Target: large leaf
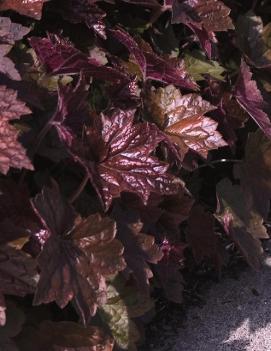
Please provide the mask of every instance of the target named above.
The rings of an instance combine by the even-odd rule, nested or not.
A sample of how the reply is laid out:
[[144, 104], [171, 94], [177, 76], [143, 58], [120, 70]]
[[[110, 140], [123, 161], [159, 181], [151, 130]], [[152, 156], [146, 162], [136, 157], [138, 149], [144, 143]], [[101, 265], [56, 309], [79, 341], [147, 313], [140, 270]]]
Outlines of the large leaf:
[[190, 148], [206, 158], [209, 150], [215, 149], [227, 145], [220, 134], [217, 130], [218, 123], [210, 118], [204, 116], [204, 114], [216, 108], [208, 102], [202, 99], [200, 95], [192, 94], [182, 95], [178, 89], [171, 85], [164, 88], [160, 88], [156, 90], [152, 90], [148, 99], [149, 108], [153, 119], [159, 124], [175, 143], [179, 146], [182, 159]]
[[268, 116], [264, 111], [265, 105], [263, 98], [260, 91], [257, 86], [256, 82], [252, 78], [252, 74], [248, 65], [247, 65], [243, 59], [241, 63], [240, 73], [236, 83], [235, 88], [234, 94], [236, 99], [240, 105], [253, 119], [267, 136], [271, 138], [271, 122]]
[[146, 203], [152, 191], [159, 194], [172, 194], [177, 192], [182, 182], [167, 172], [168, 164], [162, 162], [150, 154], [155, 150], [157, 146], [164, 138], [162, 134], [154, 124], [144, 123], [133, 124], [133, 111], [122, 111], [117, 109], [112, 112], [111, 116], [101, 116], [101, 127], [102, 131], [101, 136], [98, 128], [91, 128], [87, 129], [85, 138], [83, 138], [83, 142], [78, 140], [72, 149], [75, 160], [80, 162], [84, 167], [89, 175], [91, 181], [103, 202], [107, 210], [113, 199], [120, 196], [121, 192], [126, 191], [136, 193]]
[[22, 15], [28, 16], [38, 20], [41, 19], [42, 13], [43, 4], [49, 0], [2, 0], [0, 4], [0, 11], [11, 10], [15, 11]]
[[224, 227], [226, 232], [236, 244], [247, 261], [249, 265], [255, 269], [260, 269], [262, 254], [263, 251], [261, 245], [260, 238], [267, 238], [268, 236], [265, 228], [263, 224], [263, 218], [255, 208], [252, 196], [248, 193], [245, 193], [239, 185], [232, 185], [228, 179], [224, 179], [217, 185], [218, 207], [216, 216]]
[[85, 219], [78, 218], [75, 222], [73, 210], [61, 195], [56, 184], [51, 188], [45, 188], [42, 193], [32, 200], [34, 209], [39, 215], [44, 225], [50, 233], [50, 237], [45, 244], [38, 260], [41, 271], [41, 274], [34, 301], [35, 304], [48, 303], [54, 301], [63, 309], [72, 299], [84, 324], [86, 324], [91, 316], [95, 314], [98, 305], [105, 303], [106, 299], [106, 276], [113, 274], [125, 267], [122, 257], [123, 247], [115, 238], [116, 228], [115, 222], [106, 217], [102, 218], [99, 214], [92, 215]]

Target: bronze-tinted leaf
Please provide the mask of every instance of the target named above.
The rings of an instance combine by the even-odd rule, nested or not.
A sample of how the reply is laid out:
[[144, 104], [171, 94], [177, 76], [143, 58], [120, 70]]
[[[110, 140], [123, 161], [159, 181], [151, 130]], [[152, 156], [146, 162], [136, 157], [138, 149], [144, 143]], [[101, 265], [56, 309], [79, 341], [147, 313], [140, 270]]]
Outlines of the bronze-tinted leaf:
[[179, 147], [183, 159], [189, 148], [197, 152], [201, 155], [206, 158], [209, 150], [215, 149], [227, 145], [220, 134], [217, 130], [218, 123], [210, 118], [204, 116], [204, 114], [216, 108], [208, 102], [202, 99], [200, 95], [194, 94], [181, 95], [180, 91], [173, 86], [170, 85], [165, 88], [161, 88], [151, 91], [148, 99], [149, 107], [152, 117], [164, 130]]
[[[34, 300], [34, 304], [49, 303], [54, 301], [63, 309], [72, 299], [84, 324], [86, 324], [91, 316], [95, 314], [97, 307], [106, 302], [106, 276], [111, 275], [121, 270], [125, 267], [124, 261], [122, 257], [123, 248], [120, 242], [114, 239], [116, 232], [116, 223], [107, 217], [102, 218], [99, 214], [92, 215], [85, 219], [80, 219], [74, 220], [74, 215], [71, 208], [61, 195], [56, 185], [52, 189], [47, 188], [33, 200], [33, 205], [46, 227], [50, 232], [50, 236], [47, 240], [39, 257], [38, 262], [41, 270], [41, 274]], [[56, 215], [55, 210], [56, 203], [60, 205], [56, 207], [59, 211]]]

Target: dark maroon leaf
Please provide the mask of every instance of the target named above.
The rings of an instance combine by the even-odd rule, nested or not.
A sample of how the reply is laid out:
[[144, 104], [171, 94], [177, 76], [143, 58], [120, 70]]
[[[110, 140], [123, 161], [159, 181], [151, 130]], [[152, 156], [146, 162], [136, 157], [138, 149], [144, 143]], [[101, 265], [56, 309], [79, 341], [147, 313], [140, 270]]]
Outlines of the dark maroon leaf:
[[147, 66], [146, 59], [141, 49], [138, 44], [128, 33], [123, 30], [119, 29], [115, 29], [117, 30], [111, 30], [110, 32], [113, 36], [115, 38], [122, 44], [124, 45], [133, 57], [140, 69], [143, 77], [143, 79], [145, 79]]
[[186, 237], [187, 241], [191, 247], [195, 259], [198, 263], [205, 259], [209, 259], [214, 264], [217, 269], [221, 269], [224, 262], [223, 248], [219, 241], [218, 237], [215, 232], [215, 220], [212, 214], [205, 211], [203, 207], [199, 205], [195, 205], [192, 210], [189, 217], [188, 224], [187, 236]]
[[75, 135], [82, 135], [82, 130], [84, 125], [90, 122], [90, 117], [88, 112], [88, 108], [87, 101], [88, 92], [85, 88], [85, 83], [83, 79], [80, 79], [75, 87], [71, 85], [63, 86], [65, 85], [60, 85], [58, 89], [58, 102], [57, 109], [55, 113], [50, 120], [49, 123], [55, 127], [59, 135], [60, 139], [64, 141], [66, 144], [71, 145]]
[[117, 237], [122, 243], [124, 247], [124, 257], [127, 264], [127, 271], [133, 273], [138, 285], [138, 289], [145, 293], [149, 293], [149, 279], [153, 277], [152, 271], [149, 266], [149, 263], [156, 263], [163, 257], [163, 253], [155, 243], [155, 239], [153, 236], [142, 233], [143, 224], [140, 220], [131, 210], [127, 211], [124, 207], [125, 206], [117, 205], [113, 208], [112, 215], [117, 224]]
[[19, 14], [31, 17], [37, 20], [41, 19], [43, 5], [47, 0], [2, 0], [0, 4], [0, 11], [11, 10], [18, 12]]
[[98, 7], [95, 3], [97, 1], [89, 0], [64, 0], [66, 1], [61, 1], [56, 5], [60, 7], [57, 9], [62, 15], [65, 19], [72, 23], [85, 23], [87, 27], [94, 30], [94, 32], [104, 39], [106, 39], [105, 25], [103, 20], [106, 15], [106, 13]]
[[36, 232], [40, 228], [37, 222], [37, 218], [31, 207], [29, 199], [29, 193], [26, 187], [22, 185], [19, 185], [14, 182], [10, 180], [4, 180], [2, 179], [0, 183], [0, 244], [4, 244], [22, 237], [28, 238], [31, 234]]
[[84, 167], [88, 173], [91, 181], [107, 209], [109, 208], [113, 198], [119, 197], [121, 192], [126, 191], [136, 193], [146, 204], [151, 192], [162, 194], [171, 194], [176, 193], [181, 185], [181, 181], [167, 172], [168, 165], [160, 161], [155, 157], [150, 155], [164, 138], [158, 129], [154, 124], [144, 123], [133, 124], [133, 113], [119, 110], [115, 110], [110, 116], [102, 116], [102, 135], [95, 139], [93, 130], [90, 128], [83, 142], [78, 142], [72, 150], [74, 156]]
[[271, 122], [268, 116], [264, 111], [265, 105], [262, 95], [257, 86], [256, 82], [252, 78], [252, 74], [248, 65], [247, 65], [243, 59], [241, 63], [240, 73], [237, 82], [236, 82], [234, 94], [236, 99], [240, 105], [254, 120], [266, 135], [267, 137], [271, 137]]
[[2, 245], [0, 248], [0, 291], [4, 294], [19, 296], [24, 296], [27, 294], [33, 294], [37, 285], [38, 277], [37, 269], [35, 260], [27, 254], [21, 250], [12, 247], [7, 245]]
[[116, 227], [115, 222], [106, 217], [102, 218], [99, 214], [92, 215], [85, 219], [77, 218], [75, 221], [74, 212], [70, 205], [64, 200], [55, 184], [52, 189], [46, 188], [32, 202], [35, 210], [50, 233], [50, 237], [45, 244], [37, 262], [41, 270], [41, 275], [35, 295], [34, 304], [56, 302], [62, 309], [72, 300], [84, 324], [95, 314], [97, 307], [106, 302], [106, 282], [105, 277], [123, 269], [125, 265], [121, 255], [123, 251], [122, 245], [115, 239]]

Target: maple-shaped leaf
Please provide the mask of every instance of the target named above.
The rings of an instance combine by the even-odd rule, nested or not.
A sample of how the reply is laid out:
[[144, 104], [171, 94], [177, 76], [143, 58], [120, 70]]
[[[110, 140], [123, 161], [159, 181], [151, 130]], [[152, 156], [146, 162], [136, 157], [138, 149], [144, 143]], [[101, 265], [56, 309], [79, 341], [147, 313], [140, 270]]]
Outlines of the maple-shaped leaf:
[[65, 19], [72, 23], [85, 23], [86, 26], [91, 29], [102, 38], [106, 39], [106, 35], [104, 18], [107, 14], [94, 3], [97, 1], [89, 0], [65, 0], [63, 1], [59, 1], [57, 5], [56, 11], [58, 11], [63, 17]]
[[221, 0], [186, 0], [182, 1], [178, 0], [173, 0], [172, 5], [172, 23], [182, 23], [188, 26], [197, 36], [203, 48], [207, 53], [210, 58], [212, 42], [216, 42], [215, 33], [213, 32], [222, 31], [226, 31], [230, 29], [234, 29], [234, 26], [230, 17], [229, 18], [230, 10]]
[[163, 253], [155, 243], [155, 239], [153, 236], [142, 233], [143, 224], [140, 220], [131, 210], [127, 211], [122, 205], [115, 205], [111, 214], [117, 224], [117, 237], [122, 243], [124, 247], [124, 257], [127, 264], [127, 270], [132, 272], [138, 284], [138, 288], [144, 293], [148, 294], [149, 288], [149, 280], [153, 275], [148, 263], [156, 263], [163, 257]]
[[17, 99], [17, 92], [11, 89], [8, 89], [4, 86], [0, 86], [0, 92], [1, 100], [0, 105], [2, 112], [0, 118], [0, 173], [6, 174], [11, 167], [22, 169], [20, 168], [24, 168], [34, 170], [31, 162], [27, 156], [26, 151], [23, 147], [18, 140], [19, 131], [17, 131], [15, 127], [9, 124], [9, 120], [19, 119], [22, 115], [31, 113], [31, 111], [26, 107], [24, 103]]
[[253, 198], [255, 208], [263, 217], [267, 221], [270, 207], [271, 191], [271, 183], [270, 179], [271, 169], [271, 142], [260, 129], [253, 133], [249, 133], [245, 151], [245, 157], [242, 163], [234, 166], [234, 174], [240, 181], [240, 183], [244, 192], [249, 192]]
[[0, 291], [4, 294], [19, 296], [24, 296], [28, 294], [33, 294], [37, 285], [38, 277], [36, 262], [33, 258], [23, 251], [12, 247], [8, 245], [1, 245], [0, 250], [0, 255], [1, 259], [0, 264]]
[[76, 220], [74, 211], [61, 195], [56, 184], [51, 188], [46, 188], [32, 200], [33, 207], [50, 234], [38, 259], [41, 275], [35, 295], [34, 304], [55, 302], [63, 309], [72, 299], [84, 324], [86, 324], [91, 316], [95, 314], [97, 307], [106, 302], [106, 276], [123, 269], [125, 265], [122, 256], [123, 249], [119, 241], [115, 240], [116, 228], [115, 222], [107, 217], [102, 218], [99, 214], [91, 215], [85, 219], [80, 218]]
[[201, 205], [197, 205], [193, 207], [188, 220], [188, 226], [186, 238], [187, 242], [191, 246], [194, 258], [199, 263], [204, 259], [209, 259], [219, 270], [222, 267], [224, 259], [223, 255], [223, 251], [222, 245], [220, 245], [218, 237], [215, 233], [215, 220], [214, 216], [210, 213], [205, 211]]
[[116, 83], [127, 79], [127, 75], [114, 67], [105, 66], [103, 62], [100, 62], [90, 56], [90, 57], [74, 47], [72, 43], [68, 40], [55, 34], [48, 34], [48, 38], [31, 37], [29, 40], [30, 44], [35, 51], [39, 60], [45, 67], [48, 73], [57, 74], [78, 74], [82, 72], [98, 79], [105, 80]]
[[206, 158], [209, 150], [215, 149], [227, 145], [220, 134], [217, 130], [218, 123], [209, 117], [204, 116], [206, 113], [215, 109], [210, 103], [202, 99], [200, 95], [192, 94], [182, 95], [180, 91], [171, 85], [164, 88], [160, 88], [150, 91], [148, 98], [148, 107], [152, 117], [157, 123], [170, 137], [179, 147], [182, 159], [190, 148]]
[[21, 351], [31, 350], [35, 344], [35, 351], [96, 351], [100, 350], [107, 351], [112, 351], [114, 346], [114, 339], [100, 328], [93, 325], [83, 326], [77, 323], [69, 321], [54, 322], [45, 320], [41, 322], [41, 324], [37, 326], [33, 325], [23, 329], [16, 341]]
[[271, 47], [270, 43], [271, 31], [271, 23], [269, 23], [264, 26], [261, 17], [257, 16], [253, 11], [249, 11], [244, 15], [239, 15], [236, 25], [236, 29], [238, 44], [239, 47], [242, 51], [251, 64], [258, 68], [271, 68]]
[[262, 96], [260, 91], [257, 86], [256, 82], [252, 78], [252, 74], [248, 65], [242, 60], [240, 69], [240, 73], [236, 82], [234, 91], [234, 95], [236, 99], [240, 105], [253, 119], [267, 136], [271, 138], [271, 123], [270, 119], [264, 110], [265, 106], [265, 103]]
[[82, 134], [82, 130], [84, 125], [90, 122], [90, 117], [88, 113], [88, 109], [87, 100], [88, 92], [85, 88], [85, 83], [83, 79], [80, 79], [75, 87], [71, 85], [59, 85], [58, 90], [58, 103], [56, 111], [52, 117], [49, 121], [49, 124], [53, 125], [57, 130], [60, 137], [66, 144], [71, 145], [73, 140], [74, 136]]
[[125, 46], [132, 56], [131, 61], [135, 61], [141, 72], [143, 79], [149, 79], [158, 81], [169, 84], [173, 84], [180, 87], [193, 90], [197, 89], [197, 85], [189, 76], [185, 69], [183, 62], [167, 57], [163, 57], [156, 54], [148, 43], [141, 40], [136, 41], [130, 34], [120, 29], [112, 30], [110, 32], [119, 42]]
[[12, 10], [18, 12], [19, 14], [33, 18], [37, 20], [40, 20], [42, 15], [42, 11], [44, 3], [49, 0], [2, 0], [0, 4], [0, 11]]
[[224, 179], [218, 183], [217, 187], [218, 207], [216, 216], [223, 226], [226, 232], [232, 239], [240, 250], [250, 266], [255, 269], [259, 269], [261, 264], [262, 252], [263, 252], [260, 240], [260, 238], [268, 238], [267, 232], [263, 224], [263, 219], [257, 210], [254, 205], [253, 197], [247, 192], [245, 193], [239, 185], [233, 185], [228, 179]]
[[[119, 197], [121, 193], [125, 191], [134, 193], [140, 196], [145, 204], [152, 192], [162, 194], [172, 194], [177, 192], [182, 182], [167, 172], [169, 165], [160, 161], [155, 157], [150, 155], [164, 138], [162, 134], [154, 124], [144, 123], [133, 124], [133, 115], [134, 111], [124, 111], [117, 109], [111, 112], [111, 116], [102, 116], [100, 122], [103, 125], [96, 128], [87, 128], [86, 135], [82, 140], [77, 140], [71, 149], [75, 161], [80, 162], [88, 174], [92, 184], [98, 193], [107, 210], [111, 203], [113, 198]], [[102, 131], [100, 135], [100, 127]]]

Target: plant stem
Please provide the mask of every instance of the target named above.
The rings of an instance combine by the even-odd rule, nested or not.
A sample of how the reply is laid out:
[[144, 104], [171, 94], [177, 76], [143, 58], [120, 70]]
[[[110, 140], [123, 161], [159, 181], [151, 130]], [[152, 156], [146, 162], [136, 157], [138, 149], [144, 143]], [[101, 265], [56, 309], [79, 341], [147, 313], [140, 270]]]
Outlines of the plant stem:
[[69, 203], [72, 204], [80, 195], [84, 189], [89, 179], [89, 175], [86, 173], [79, 186], [75, 191], [70, 197], [69, 199]]
[[213, 164], [226, 163], [240, 163], [243, 161], [239, 159], [218, 159], [220, 160], [215, 160], [205, 164], [199, 166], [196, 170], [200, 169], [198, 168], [213, 167]]

